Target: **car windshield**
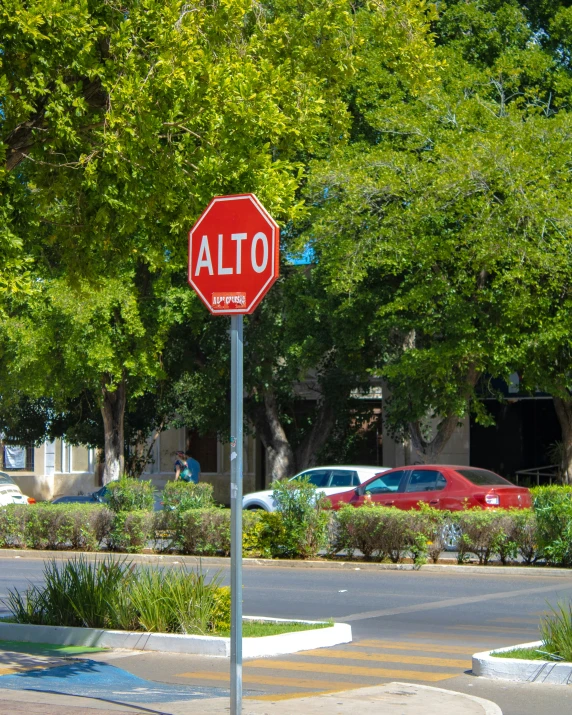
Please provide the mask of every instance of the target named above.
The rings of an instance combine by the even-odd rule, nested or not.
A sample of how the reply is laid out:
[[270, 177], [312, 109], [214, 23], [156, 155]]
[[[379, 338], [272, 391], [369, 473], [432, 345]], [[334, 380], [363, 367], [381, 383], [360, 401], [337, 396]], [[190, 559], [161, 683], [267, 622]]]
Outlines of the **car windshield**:
[[495, 485], [504, 486], [514, 486], [511, 482], [496, 474], [490, 471], [482, 469], [456, 469], [455, 471], [467, 479], [472, 483], [478, 486], [491, 486]]
[[15, 485], [15, 483], [13, 479], [7, 474], [3, 472], [0, 472], [0, 484], [9, 485]]
[[307, 479], [311, 484], [317, 487], [327, 487], [330, 475], [331, 469], [316, 469], [318, 470], [309, 471], [293, 477], [291, 481], [298, 481], [303, 479]]

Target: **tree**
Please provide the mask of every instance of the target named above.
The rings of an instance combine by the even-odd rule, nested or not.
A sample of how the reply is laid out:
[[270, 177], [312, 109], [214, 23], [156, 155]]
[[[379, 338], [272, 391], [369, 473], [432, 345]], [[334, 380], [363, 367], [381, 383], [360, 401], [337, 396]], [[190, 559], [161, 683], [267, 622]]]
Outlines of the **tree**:
[[317, 263], [333, 293], [345, 298], [340, 311], [363, 315], [362, 332], [378, 342], [378, 356], [371, 369], [384, 376], [392, 391], [384, 415], [396, 432], [409, 437], [425, 461], [434, 461], [471, 404], [481, 423], [491, 420], [475, 396], [475, 386], [483, 374], [506, 377], [522, 363], [530, 329], [548, 315], [544, 287], [554, 267], [565, 272], [570, 244], [570, 211], [566, 196], [571, 119], [561, 107], [566, 103], [569, 72], [555, 53], [535, 39], [537, 30], [527, 20], [527, 8], [516, 2], [491, 2], [451, 2], [434, 26], [444, 65], [440, 85], [431, 96], [415, 95], [396, 85], [391, 97], [357, 104], [358, 130], [348, 147], [336, 151], [331, 161], [315, 163], [308, 196], [315, 207], [313, 223], [304, 236], [317, 253]]
[[25, 300], [12, 300], [2, 326], [4, 379], [3, 392], [13, 389], [35, 397], [52, 397], [61, 406], [87, 389], [97, 400], [105, 430], [105, 482], [118, 477], [123, 468], [124, 418], [127, 402], [153, 390], [165, 376], [161, 358], [172, 326], [196, 310], [196, 302], [176, 289], [185, 264], [185, 232], [213, 194], [253, 190], [280, 221], [295, 218], [301, 208], [296, 194], [304, 161], [347, 133], [349, 121], [347, 93], [356, 70], [375, 51], [393, 71], [419, 82], [434, 67], [425, 11], [422, 2], [368, 2], [357, 11], [347, 0], [302, 2], [293, 13], [290, 3], [279, 0], [261, 5], [244, 0], [192, 7], [180, 0], [129, 0], [119, 9], [102, 0], [87, 5], [77, 0], [40, 0], [31, 6], [21, 0], [9, 0], [0, 11], [3, 100], [0, 125], [5, 160], [3, 177], [25, 201], [14, 207], [4, 204], [27, 257], [34, 261], [34, 294]]

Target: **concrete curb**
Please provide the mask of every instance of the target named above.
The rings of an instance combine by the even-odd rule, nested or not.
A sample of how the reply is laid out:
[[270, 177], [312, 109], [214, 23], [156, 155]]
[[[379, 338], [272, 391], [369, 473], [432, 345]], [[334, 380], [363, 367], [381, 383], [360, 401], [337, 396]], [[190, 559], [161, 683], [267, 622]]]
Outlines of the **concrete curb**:
[[572, 663], [540, 660], [527, 660], [512, 658], [498, 658], [491, 655], [492, 652], [505, 652], [520, 648], [530, 648], [543, 646], [541, 641], [526, 643], [474, 654], [472, 658], [472, 671], [474, 675], [491, 679], [509, 680], [515, 682], [521, 682], [566, 685], [572, 684]]
[[[153, 651], [223, 657], [230, 658], [230, 638], [207, 636], [134, 632], [74, 627], [47, 626], [6, 623], [0, 623], [0, 640], [10, 640], [24, 642], [96, 647], [145, 651]], [[307, 630], [256, 638], [252, 637], [242, 638], [243, 658], [258, 658], [295, 653], [300, 651], [332, 646], [352, 642], [351, 625], [336, 622], [329, 628]], [[291, 619], [281, 619], [248, 617], [248, 620], [262, 620], [274, 622], [291, 622]], [[318, 623], [315, 621], [306, 621], [296, 620], [297, 623]]]
[[[444, 692], [456, 696], [460, 699], [466, 699], [477, 703], [483, 707], [485, 715], [503, 715], [501, 708], [495, 703], [480, 697], [458, 692], [436, 687], [418, 684], [416, 683], [414, 687], [418, 690], [422, 690], [432, 692]], [[391, 684], [404, 687], [410, 686], [411, 684], [402, 683], [397, 681]]]
[[[411, 564], [376, 563], [357, 561], [304, 560], [290, 560], [250, 558], [243, 558], [243, 567], [259, 567], [352, 570], [393, 571], [411, 571], [418, 570], [428, 573], [454, 573], [484, 575], [498, 575], [572, 578], [572, 569], [540, 567], [490, 566], [445, 564], [426, 564], [417, 569]], [[19, 559], [57, 559], [64, 560], [81, 555], [91, 560], [108, 556], [115, 558], [126, 558], [133, 562], [153, 565], [166, 564], [196, 566], [228, 567], [231, 560], [227, 557], [201, 557], [197, 556], [148, 553], [138, 554], [122, 554], [103, 552], [49, 551], [44, 550], [0, 549], [0, 557]]]

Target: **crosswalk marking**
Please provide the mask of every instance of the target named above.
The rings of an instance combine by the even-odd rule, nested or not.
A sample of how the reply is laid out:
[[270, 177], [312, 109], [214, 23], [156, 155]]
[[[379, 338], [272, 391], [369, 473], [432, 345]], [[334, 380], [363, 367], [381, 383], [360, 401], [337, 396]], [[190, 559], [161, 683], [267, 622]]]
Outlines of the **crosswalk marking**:
[[449, 630], [472, 631], [486, 631], [492, 634], [499, 632], [504, 633], [511, 633], [518, 634], [523, 633], [530, 634], [534, 634], [534, 629], [520, 627], [503, 627], [492, 624], [490, 625], [467, 625], [445, 626]]
[[[500, 641], [507, 641], [507, 645], [515, 641], [507, 634], [497, 632], [496, 626], [490, 626], [487, 631], [481, 634], [474, 632], [469, 635], [462, 633], [450, 633], [442, 634], [438, 637], [453, 640], [460, 640], [466, 645], [467, 639], [471, 638], [471, 643], [465, 647], [469, 649], [474, 648], [484, 650], [483, 645], [479, 645], [480, 642], [485, 645], [490, 643], [493, 637], [497, 648]], [[411, 638], [436, 638], [435, 633], [427, 632], [417, 632], [411, 634]]]
[[471, 661], [468, 659], [454, 659], [425, 656], [396, 654], [394, 653], [387, 654], [377, 653], [363, 653], [351, 650], [344, 651], [340, 650], [322, 649], [316, 649], [318, 650], [304, 651], [298, 654], [302, 656], [315, 656], [323, 658], [333, 658], [344, 659], [345, 661], [358, 660], [372, 662], [379, 662], [398, 663], [452, 668], [457, 667], [465, 669], [471, 667]]
[[[245, 700], [249, 699], [267, 701], [279, 701], [293, 699], [298, 699], [320, 695], [326, 695], [332, 693], [337, 693], [344, 690], [348, 690], [345, 688], [335, 688], [320, 692], [305, 692], [276, 694], [257, 695], [247, 696]], [[357, 689], [363, 687], [363, 685], [353, 685], [351, 689]]]
[[423, 652], [448, 653], [457, 653], [467, 655], [471, 655], [473, 651], [471, 646], [445, 645], [430, 643], [386, 641], [374, 639], [366, 639], [358, 642], [353, 642], [350, 647], [354, 648], [359, 647], [375, 648], [397, 650], [417, 650]]
[[[363, 667], [340, 664], [319, 663], [314, 665], [321, 673], [331, 673], [350, 676], [354, 675], [361, 676], [383, 678], [395, 678], [420, 681], [435, 682], [455, 677], [460, 673], [438, 673], [426, 671], [419, 671], [404, 669], [398, 669]], [[312, 666], [309, 662], [293, 661], [258, 660], [245, 663], [244, 668], [249, 670], [255, 668], [291, 671], [302, 671], [307, 673]]]
[[524, 617], [520, 618], [516, 617], [507, 617], [501, 618], [492, 619], [488, 622], [493, 623], [520, 623], [538, 625], [539, 621], [539, 617], [533, 618], [528, 618]]
[[[287, 678], [274, 676], [270, 676], [258, 673], [244, 673], [243, 678], [243, 682], [250, 685], [258, 684], [263, 685], [271, 685], [285, 687], [332, 690], [348, 690], [363, 687], [363, 683], [347, 682], [336, 680], [321, 680], [310, 678], [305, 678], [291, 677]], [[223, 683], [229, 683], [230, 677], [228, 672], [221, 673], [205, 672], [190, 672], [188, 673], [181, 673], [176, 677], [191, 677], [197, 680], [206, 680], [215, 681]]]

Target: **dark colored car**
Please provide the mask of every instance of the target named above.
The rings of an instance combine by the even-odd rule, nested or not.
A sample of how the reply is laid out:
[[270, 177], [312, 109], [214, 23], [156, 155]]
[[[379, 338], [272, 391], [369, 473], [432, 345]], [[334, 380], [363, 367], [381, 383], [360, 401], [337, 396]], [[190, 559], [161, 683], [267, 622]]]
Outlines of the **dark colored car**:
[[454, 511], [475, 507], [488, 508], [527, 508], [532, 506], [531, 494], [527, 488], [517, 486], [500, 476], [485, 469], [464, 466], [434, 465], [416, 465], [396, 468], [378, 475], [352, 490], [328, 496], [333, 509], [338, 509], [347, 504], [357, 507], [367, 502], [408, 510], [418, 508], [420, 501], [439, 509]]
[[[104, 486], [98, 490], [86, 495], [71, 495], [58, 497], [50, 502], [54, 504], [71, 503], [106, 503], [105, 496], [108, 488]], [[154, 495], [154, 511], [160, 511], [162, 508], [161, 494], [156, 492]]]

